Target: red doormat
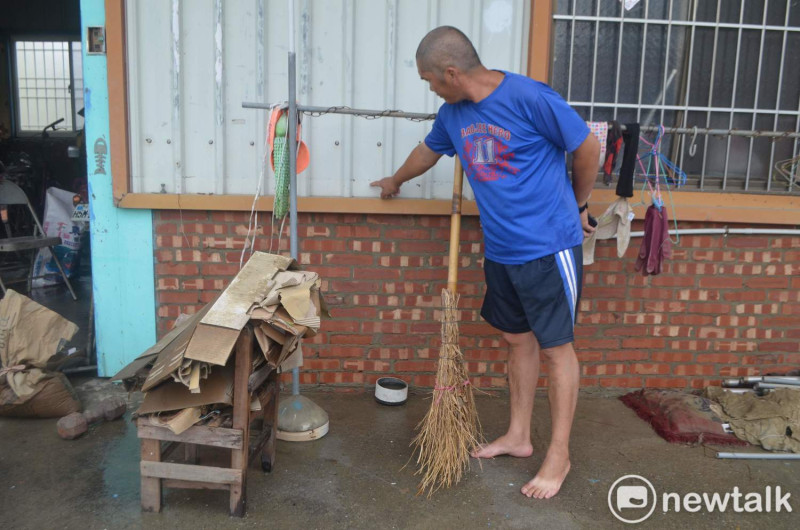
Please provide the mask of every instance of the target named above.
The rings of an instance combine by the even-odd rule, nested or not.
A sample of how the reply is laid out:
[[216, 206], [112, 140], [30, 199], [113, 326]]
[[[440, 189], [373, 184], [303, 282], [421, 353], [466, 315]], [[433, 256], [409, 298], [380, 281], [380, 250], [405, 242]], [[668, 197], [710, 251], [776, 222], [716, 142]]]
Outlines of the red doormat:
[[745, 446], [749, 444], [723, 431], [722, 421], [709, 407], [710, 400], [701, 396], [670, 390], [644, 389], [620, 397], [621, 401], [635, 412], [641, 418], [651, 424], [654, 430], [663, 438], [669, 442], [695, 444], [704, 443]]

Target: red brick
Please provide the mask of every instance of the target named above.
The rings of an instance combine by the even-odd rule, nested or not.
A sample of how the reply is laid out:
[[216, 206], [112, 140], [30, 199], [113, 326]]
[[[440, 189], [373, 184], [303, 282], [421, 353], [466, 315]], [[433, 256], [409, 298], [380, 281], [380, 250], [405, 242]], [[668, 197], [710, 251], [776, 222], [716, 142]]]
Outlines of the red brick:
[[208, 219], [208, 212], [203, 211], [181, 210], [160, 210], [159, 215], [160, 219], [166, 221], [180, 221], [184, 222], [191, 221], [204, 221]]
[[388, 239], [410, 239], [421, 240], [430, 239], [431, 235], [431, 231], [424, 229], [387, 229], [384, 236]]
[[353, 271], [353, 277], [357, 280], [386, 280], [390, 281], [399, 280], [401, 277], [401, 270], [396, 268], [377, 268], [355, 267]]
[[747, 290], [745, 291], [735, 291], [723, 293], [723, 300], [731, 302], [761, 302], [766, 300], [766, 292], [758, 290]]
[[621, 375], [625, 373], [625, 364], [589, 364], [582, 366], [581, 374], [585, 376], [606, 375]]
[[197, 265], [184, 263], [179, 264], [171, 263], [159, 263], [155, 265], [156, 276], [195, 276], [199, 274], [199, 269]]
[[347, 251], [347, 246], [345, 240], [325, 239], [304, 239], [299, 242], [300, 250], [307, 252], [343, 252]]
[[319, 354], [320, 358], [325, 357], [354, 358], [363, 358], [368, 350], [368, 348], [366, 347], [331, 345], [317, 345], [316, 348]]
[[448, 251], [448, 243], [441, 241], [430, 241], [426, 242], [422, 241], [400, 241], [397, 246], [398, 251], [401, 253], [421, 253], [425, 254], [438, 253], [443, 253]]
[[329, 282], [329, 291], [344, 293], [352, 293], [356, 292], [369, 293], [377, 293], [379, 289], [379, 285], [377, 282], [361, 281], [350, 281], [337, 280]]
[[330, 312], [332, 317], [338, 319], [373, 320], [377, 318], [377, 309], [370, 307], [365, 307], [341, 307], [331, 308]]
[[639, 361], [649, 359], [650, 355], [648, 352], [636, 350], [625, 350], [621, 351], [606, 352], [605, 361], [615, 361], [619, 362], [624, 361]]
[[715, 277], [704, 277], [699, 279], [699, 287], [705, 289], [741, 289], [743, 285], [743, 281], [741, 277], [732, 277], [719, 276]]
[[322, 372], [318, 373], [318, 383], [325, 384], [359, 383], [364, 383], [364, 374], [356, 372]]
[[303, 370], [339, 370], [341, 367], [341, 362], [337, 359], [303, 359]]
[[652, 277], [651, 285], [659, 287], [691, 287], [695, 286], [695, 278], [692, 276], [663, 274]]
[[158, 278], [157, 283], [156, 290], [175, 290], [179, 288], [179, 282], [177, 278]]
[[632, 338], [628, 339], [624, 339], [621, 347], [634, 349], [638, 348], [647, 349], [662, 349], [665, 347], [666, 343], [665, 339], [661, 338]]
[[726, 240], [725, 245], [729, 248], [769, 248], [769, 240], [765, 237], [754, 237], [730, 236]]
[[609, 377], [611, 378], [601, 377], [599, 381], [600, 386], [610, 388], [642, 388], [643, 386], [641, 377]]
[[760, 342], [758, 348], [759, 351], [770, 352], [800, 352], [800, 342], [796, 341], [791, 342]]
[[362, 322], [362, 333], [377, 333], [400, 334], [408, 333], [408, 324], [400, 322]]
[[160, 223], [156, 225], [156, 234], [163, 235], [168, 235], [177, 234], [178, 228], [176, 224], [172, 223]]
[[687, 311], [691, 313], [701, 313], [724, 314], [730, 313], [732, 307], [728, 304], [708, 303], [694, 303], [688, 305]]
[[745, 283], [748, 288], [757, 289], [787, 289], [789, 286], [789, 277], [772, 277], [759, 277], [748, 279]]
[[385, 372], [390, 369], [390, 365], [388, 362], [371, 360], [367, 361], [361, 360], [356, 361], [354, 360], [346, 360], [343, 364], [343, 369], [351, 371], [358, 371], [362, 372], [366, 371], [371, 372]]
[[693, 360], [695, 354], [691, 352], [658, 352], [650, 355], [649, 360], [656, 362], [689, 362]]
[[[368, 345], [373, 343], [374, 336], [370, 335], [342, 334], [328, 334], [328, 337], [331, 344], [356, 345]], [[323, 325], [323, 331], [328, 327], [326, 321]]]
[[645, 386], [653, 388], [684, 388], [688, 386], [688, 380], [684, 378], [645, 378]]
[[654, 363], [637, 363], [630, 366], [630, 373], [644, 375], [664, 375], [670, 373], [670, 367], [668, 364]]
[[238, 264], [227, 264], [216, 263], [212, 264], [203, 264], [201, 268], [203, 276], [224, 276], [232, 278], [236, 276], [240, 269]]
[[199, 292], [185, 291], [164, 291], [158, 293], [158, 301], [162, 304], [195, 304], [201, 302], [200, 294]]
[[669, 324], [688, 326], [703, 326], [712, 324], [715, 320], [713, 316], [699, 315], [669, 315]]
[[438, 361], [396, 361], [394, 364], [394, 369], [398, 372], [436, 372]]
[[692, 364], [690, 365], [678, 365], [674, 366], [672, 373], [679, 376], [698, 376], [702, 375], [707, 376], [715, 375], [715, 366], [708, 364], [703, 365], [699, 364]]
[[374, 256], [371, 254], [365, 254], [346, 253], [344, 254], [326, 254], [324, 258], [324, 263], [327, 265], [352, 265], [361, 267], [372, 266], [374, 263]]

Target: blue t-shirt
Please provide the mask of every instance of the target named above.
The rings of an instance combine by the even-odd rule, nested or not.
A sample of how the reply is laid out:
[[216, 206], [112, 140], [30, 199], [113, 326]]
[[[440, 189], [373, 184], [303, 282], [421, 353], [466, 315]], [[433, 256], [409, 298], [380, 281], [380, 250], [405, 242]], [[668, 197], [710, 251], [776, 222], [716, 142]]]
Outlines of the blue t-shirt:
[[583, 240], [582, 227], [566, 165], [565, 152], [572, 152], [580, 146], [590, 132], [584, 120], [554, 91], [547, 85], [517, 74], [503, 72], [505, 76], [502, 82], [489, 96], [477, 103], [469, 101], [442, 105], [425, 143], [434, 152], [451, 156], [458, 152], [475, 195], [485, 236], [485, 254], [490, 260], [506, 264], [521, 264], [581, 244]]

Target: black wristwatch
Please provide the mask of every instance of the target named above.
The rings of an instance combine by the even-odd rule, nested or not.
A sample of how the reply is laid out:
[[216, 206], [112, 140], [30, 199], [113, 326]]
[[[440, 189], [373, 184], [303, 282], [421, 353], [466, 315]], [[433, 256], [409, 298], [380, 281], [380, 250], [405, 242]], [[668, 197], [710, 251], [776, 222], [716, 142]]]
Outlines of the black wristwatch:
[[586, 202], [583, 206], [579, 206], [578, 211], [579, 213], [583, 213], [588, 207], [588, 202]]

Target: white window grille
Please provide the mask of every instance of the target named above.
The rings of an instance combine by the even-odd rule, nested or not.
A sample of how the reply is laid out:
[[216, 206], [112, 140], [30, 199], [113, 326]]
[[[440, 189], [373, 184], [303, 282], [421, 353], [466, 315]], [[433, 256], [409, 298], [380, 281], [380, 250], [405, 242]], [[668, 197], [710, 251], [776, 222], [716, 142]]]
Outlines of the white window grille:
[[83, 128], [83, 117], [77, 113], [83, 109], [83, 92], [81, 42], [65, 40], [16, 40], [13, 47], [14, 53], [14, 84], [16, 96], [15, 105], [16, 131], [22, 134], [40, 132], [47, 126], [58, 120], [63, 119], [55, 128], [61, 131], [75, 131]]
[[[800, 136], [800, 70], [796, 56], [800, 47], [800, 4], [795, 0], [643, 0], [627, 12], [620, 0], [557, 0], [554, 11], [554, 47], [551, 83], [585, 119], [595, 121], [639, 122], [643, 127], [662, 125], [673, 132], [664, 138], [662, 151], [689, 175], [687, 187], [695, 189], [779, 193], [798, 192], [798, 140]], [[690, 150], [695, 126], [699, 131], [694, 148]]]

